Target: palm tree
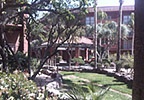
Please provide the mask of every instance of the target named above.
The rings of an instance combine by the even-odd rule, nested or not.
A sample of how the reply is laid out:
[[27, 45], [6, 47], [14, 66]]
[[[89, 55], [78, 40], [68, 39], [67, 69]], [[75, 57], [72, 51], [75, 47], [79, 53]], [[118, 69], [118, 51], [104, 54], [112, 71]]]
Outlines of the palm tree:
[[109, 56], [109, 50], [111, 47], [111, 46], [116, 44], [116, 39], [117, 41], [116, 37], [117, 39], [117, 26], [118, 26], [116, 22], [113, 21], [107, 22], [104, 24], [104, 28], [103, 31], [104, 29], [103, 36], [106, 37], [106, 41], [105, 39], [104, 44], [106, 44], [105, 50], [106, 50], [108, 58]]
[[85, 36], [88, 37], [92, 38], [93, 36], [94, 30], [94, 26], [92, 25], [86, 25], [85, 32]]
[[104, 19], [108, 18], [107, 17], [107, 13], [103, 11], [98, 11], [97, 14], [97, 19], [101, 21], [99, 22], [102, 23]]
[[97, 66], [97, 0], [95, 0], [94, 11], [94, 19], [95, 23], [94, 30], [95, 28], [94, 35], [94, 42], [95, 40], [94, 44], [95, 44], [94, 48], [96, 48], [94, 50], [95, 54], [94, 52], [95, 58], [95, 67], [94, 67], [96, 70]]
[[[118, 26], [116, 22], [112, 21], [111, 22], [107, 22], [99, 25], [99, 23], [98, 26], [99, 26], [98, 29], [98, 37], [102, 38], [103, 40], [104, 38], [102, 45], [103, 43], [104, 47], [105, 50], [101, 56], [101, 58], [108, 57], [109, 57], [109, 51], [112, 46], [117, 44], [117, 30]], [[126, 39], [129, 32], [129, 30], [127, 26], [123, 24], [121, 26], [121, 40], [122, 40]]]
[[118, 42], [117, 55], [117, 61], [121, 60], [120, 59], [121, 51], [121, 30], [122, 16], [122, 7], [124, 0], [119, 0], [120, 5], [119, 8], [119, 20], [118, 33]]
[[[97, 25], [97, 37], [99, 41], [98, 47], [99, 49], [99, 46], [103, 46], [104, 44], [104, 48], [105, 50], [103, 54], [102, 54], [100, 58], [107, 57], [103, 55], [105, 55], [109, 56], [109, 48], [110, 50], [111, 46], [116, 45], [117, 41], [117, 32], [118, 24], [114, 21], [107, 21], [109, 22], [99, 23]], [[120, 39], [125, 39], [128, 34], [129, 30], [127, 26], [123, 24], [121, 26], [121, 30], [122, 38]], [[86, 27], [86, 36], [92, 36], [92, 35], [94, 28], [94, 27], [89, 25], [87, 26]], [[97, 55], [99, 55], [101, 54], [98, 52], [96, 52], [100, 54]], [[98, 13], [99, 15], [99, 12]]]
[[[101, 25], [97, 24], [102, 27], [98, 27], [99, 38], [100, 37], [104, 39], [103, 42], [103, 44], [107, 44], [104, 46], [108, 46], [104, 49], [108, 50], [109, 53], [109, 48], [110, 50], [111, 46], [116, 44], [117, 40], [117, 30], [118, 26], [116, 22], [112, 21], [108, 22], [106, 22]], [[121, 26], [121, 36], [122, 34], [121, 39], [125, 39], [127, 37], [129, 30], [127, 26], [123, 24]]]
[[102, 57], [103, 58], [105, 53], [104, 52], [103, 48], [105, 48], [103, 46], [106, 42], [107, 37], [108, 39], [108, 34], [106, 33], [109, 33], [109, 30], [106, 26], [105, 28], [105, 23], [98, 23], [97, 27], [98, 41], [99, 39], [98, 50], [99, 61], [102, 61]]
[[107, 15], [108, 14], [102, 11], [98, 11], [97, 14], [97, 19], [100, 20], [100, 23], [97, 24], [97, 37], [99, 42], [98, 47], [98, 48], [97, 52], [99, 57], [98, 57], [101, 62], [102, 60], [102, 51], [103, 53], [102, 46], [102, 39], [104, 38], [103, 33], [103, 32], [105, 28], [103, 26], [103, 20], [106, 19]]

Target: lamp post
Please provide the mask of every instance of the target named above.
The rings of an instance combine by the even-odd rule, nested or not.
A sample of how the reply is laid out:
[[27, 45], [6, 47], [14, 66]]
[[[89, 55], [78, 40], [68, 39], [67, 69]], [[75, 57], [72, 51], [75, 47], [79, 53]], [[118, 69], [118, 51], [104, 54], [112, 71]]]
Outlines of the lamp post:
[[119, 18], [118, 31], [118, 42], [117, 55], [117, 61], [119, 61], [121, 57], [120, 54], [121, 56], [121, 31], [122, 17], [122, 7], [124, 0], [119, 0], [120, 5], [119, 8]]
[[97, 0], [95, 0], [94, 9], [94, 49], [95, 63], [95, 70], [97, 67]]

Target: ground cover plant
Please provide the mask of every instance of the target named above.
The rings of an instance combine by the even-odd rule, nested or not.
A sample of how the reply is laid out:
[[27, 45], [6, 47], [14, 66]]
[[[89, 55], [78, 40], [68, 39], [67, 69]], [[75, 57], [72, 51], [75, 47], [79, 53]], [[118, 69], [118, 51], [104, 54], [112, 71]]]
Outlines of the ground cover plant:
[[[2, 72], [0, 72], [0, 100], [50, 100], [51, 98], [48, 94], [48, 92], [45, 88], [44, 91], [41, 91], [34, 81], [30, 80], [27, 79], [26, 73], [23, 73], [19, 71], [14, 71], [14, 73], [9, 73], [9, 74]], [[51, 99], [54, 100], [58, 100], [56, 99]]]
[[37, 96], [38, 90], [38, 89], [36, 85], [33, 81], [27, 79], [25, 75], [23, 73], [19, 72], [17, 72], [13, 74], [10, 73], [8, 74], [0, 72], [0, 100], [29, 100], [27, 99], [31, 100], [35, 100], [37, 98], [34, 98], [39, 96]]

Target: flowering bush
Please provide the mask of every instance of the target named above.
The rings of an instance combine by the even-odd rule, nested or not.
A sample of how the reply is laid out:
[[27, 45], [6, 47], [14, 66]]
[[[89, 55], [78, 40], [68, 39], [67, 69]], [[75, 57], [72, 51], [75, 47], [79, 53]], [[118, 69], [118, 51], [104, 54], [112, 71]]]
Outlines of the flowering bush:
[[35, 83], [33, 81], [29, 80], [25, 77], [23, 73], [19, 72], [14, 74], [10, 74], [2, 73], [1, 71], [0, 76], [0, 100], [33, 100], [37, 97], [36, 96], [38, 90]]

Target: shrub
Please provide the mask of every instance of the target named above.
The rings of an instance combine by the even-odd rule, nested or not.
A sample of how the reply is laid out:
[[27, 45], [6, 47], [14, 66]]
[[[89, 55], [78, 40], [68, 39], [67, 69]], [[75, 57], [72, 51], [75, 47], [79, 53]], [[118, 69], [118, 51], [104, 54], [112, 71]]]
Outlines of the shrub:
[[116, 66], [117, 65], [113, 62], [111, 62], [110, 65], [111, 68], [115, 68]]
[[104, 66], [106, 68], [110, 67], [110, 64], [109, 63], [105, 63]]
[[[102, 64], [101, 63], [97, 63], [97, 68], [100, 69], [102, 68]], [[93, 67], [95, 67], [95, 62], [93, 61], [89, 64]]]
[[115, 60], [116, 68], [116, 72], [119, 72], [123, 65], [124, 60], [120, 59], [122, 60], [116, 61]]
[[97, 65], [98, 67], [102, 67], [102, 64], [101, 63], [97, 63]]
[[0, 77], [1, 75], [0, 80], [0, 100], [34, 100], [35, 96], [36, 98], [37, 90], [38, 90], [35, 83], [33, 81], [29, 80], [25, 77], [23, 73], [17, 72], [19, 73], [12, 74], [0, 73]]
[[77, 63], [81, 65], [84, 65], [85, 63], [81, 56], [77, 57], [79, 58], [74, 57], [72, 60], [73, 63], [77, 64]]
[[126, 69], [132, 68], [130, 67], [132, 66], [128, 63], [124, 63], [123, 67]]
[[102, 62], [103, 64], [108, 63], [110, 64], [111, 60], [110, 62], [109, 59], [102, 59]]
[[134, 61], [134, 57], [132, 55], [128, 54], [129, 55], [123, 55], [122, 57], [124, 60], [123, 67], [127, 69], [129, 68], [133, 68]]
[[69, 98], [68, 100], [102, 100], [102, 99], [104, 95], [109, 89], [109, 87], [102, 88], [99, 92], [97, 89], [97, 87], [92, 84], [88, 84], [87, 86], [83, 87], [81, 87], [77, 85], [72, 86], [72, 89], [71, 87], [70, 91], [67, 92], [67, 94]]
[[116, 60], [116, 54], [112, 54], [108, 56], [110, 57], [107, 59], [111, 62], [115, 62]]
[[58, 62], [62, 61], [62, 56], [57, 56], [56, 59], [56, 63], [60, 63]]
[[31, 68], [33, 71], [37, 69], [37, 67], [40, 63], [40, 59], [35, 58], [31, 58]]
[[105, 68], [108, 68], [109, 67], [111, 62], [110, 59], [106, 58], [108, 59], [104, 58], [106, 59], [102, 59], [102, 66], [103, 64]]
[[89, 64], [93, 67], [95, 67], [95, 62], [93, 61]]
[[[15, 58], [14, 58], [14, 56], [10, 54], [8, 55], [8, 62], [7, 63], [8, 63], [8, 65], [9, 66], [8, 69], [9, 69], [9, 72], [12, 72], [17, 69], [23, 70], [28, 68], [28, 63], [27, 62], [28, 62], [28, 57], [26, 56], [26, 54], [23, 54], [22, 52], [18, 52], [15, 54]], [[16, 60], [15, 58], [17, 58]], [[17, 60], [17, 61], [16, 61]], [[18, 62], [18, 63], [17, 63]], [[19, 63], [19, 64], [18, 64]], [[20, 65], [20, 66], [19, 65]], [[20, 67], [21, 66], [21, 67]]]

